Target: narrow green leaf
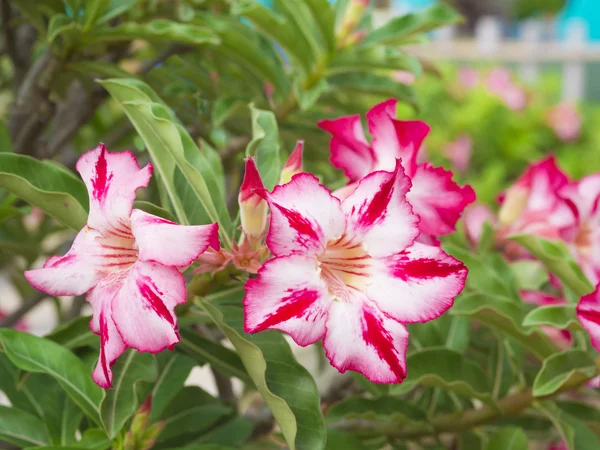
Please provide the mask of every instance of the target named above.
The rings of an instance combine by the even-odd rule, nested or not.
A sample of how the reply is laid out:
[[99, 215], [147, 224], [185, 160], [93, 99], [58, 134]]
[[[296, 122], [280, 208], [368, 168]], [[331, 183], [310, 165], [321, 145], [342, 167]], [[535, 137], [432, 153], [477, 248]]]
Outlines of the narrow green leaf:
[[46, 161], [40, 161], [28, 156], [9, 153], [0, 153], [0, 187], [8, 190], [30, 204], [39, 208], [66, 226], [78, 231], [84, 226], [87, 220], [88, 197], [85, 185], [70, 172], [56, 164]]
[[158, 420], [165, 408], [173, 399], [183, 386], [191, 371], [196, 364], [192, 359], [180, 353], [163, 352], [156, 355], [158, 366], [158, 375], [151, 392], [152, 398], [152, 403], [151, 420], [154, 422]]
[[271, 410], [291, 450], [322, 450], [325, 445], [326, 435], [317, 387], [309, 372], [296, 361], [284, 337], [276, 331], [267, 331], [252, 335], [245, 333], [243, 323], [243, 312], [238, 294], [227, 303], [216, 304], [204, 302], [201, 305], [232, 343], [236, 349], [254, 383]]
[[565, 413], [560, 416], [564, 422], [574, 430], [573, 449], [580, 450], [595, 450], [600, 448], [600, 439], [586, 424], [568, 413]]
[[543, 306], [536, 308], [528, 313], [523, 320], [523, 327], [536, 326], [550, 326], [559, 329], [564, 330], [568, 329], [574, 331], [580, 331], [582, 328], [576, 316], [576, 305], [570, 304], [566, 305], [555, 305]]
[[594, 291], [593, 287], [573, 258], [564, 243], [557, 241], [552, 241], [531, 235], [517, 235], [510, 238], [524, 247], [545, 265], [549, 271], [558, 277], [564, 284], [575, 292], [580, 297]]
[[528, 450], [529, 448], [527, 437], [525, 433], [520, 428], [504, 428], [491, 436], [486, 450]]
[[343, 400], [332, 407], [327, 413], [326, 420], [328, 424], [336, 423], [345, 419], [365, 419], [388, 420], [395, 424], [417, 423], [427, 421], [427, 416], [425, 412], [403, 399], [399, 399], [394, 397], [380, 397], [375, 399], [371, 399], [362, 397], [351, 397]]
[[392, 387], [391, 392], [395, 394], [407, 392], [417, 385], [436, 387], [463, 395], [472, 398], [476, 398], [493, 407], [497, 407], [491, 395], [491, 387], [488, 382], [488, 378], [477, 364], [469, 360], [463, 354], [444, 348], [429, 348], [410, 354], [407, 359], [408, 376], [403, 383]]
[[392, 97], [413, 106], [417, 106], [417, 100], [414, 88], [398, 82], [389, 76], [384, 76], [372, 73], [357, 73], [351, 72], [330, 76], [327, 80], [330, 86], [348, 96], [365, 95], [370, 99], [374, 96], [385, 97]]
[[331, 3], [326, 0], [305, 0], [306, 5], [310, 8], [314, 20], [317, 24], [326, 49], [330, 53], [334, 52], [336, 43], [335, 38], [335, 15]]
[[[327, 52], [326, 43], [320, 36], [320, 30], [316, 23], [315, 18], [313, 17], [310, 9], [304, 0], [299, 1], [273, 0], [273, 4], [276, 11], [284, 16], [287, 21], [288, 26], [295, 35], [306, 43], [301, 44], [309, 48], [314, 59], [321, 57], [321, 55]], [[325, 6], [323, 13], [327, 12], [327, 6]]]
[[109, 5], [105, 10], [101, 17], [96, 21], [96, 25], [100, 25], [105, 23], [118, 16], [128, 11], [131, 7], [135, 6], [138, 2], [138, 0], [110, 0]]
[[368, 34], [361, 43], [360, 46], [383, 45], [400, 45], [420, 34], [430, 31], [445, 25], [450, 25], [458, 23], [462, 21], [462, 17], [451, 8], [444, 5], [437, 5], [419, 13], [408, 14], [391, 20], [381, 27]]
[[180, 23], [165, 19], [155, 19], [147, 23], [128, 22], [112, 27], [99, 28], [94, 30], [86, 36], [86, 41], [89, 43], [121, 41], [128, 41], [136, 39], [164, 42], [176, 42], [190, 45], [219, 44], [219, 39], [210, 29], [193, 25]]
[[555, 402], [547, 400], [548, 401], [539, 401], [534, 403], [535, 407], [548, 417], [559, 433], [562, 439], [567, 445], [568, 450], [577, 450], [574, 444], [575, 433], [573, 428], [565, 419], [566, 413], [557, 406]]
[[276, 185], [279, 179], [281, 170], [280, 145], [277, 123], [275, 116], [271, 111], [260, 110], [255, 108], [254, 105], [250, 105], [252, 124], [252, 133], [253, 137], [247, 147], [246, 152], [246, 156], [255, 156], [257, 166], [265, 187], [270, 191]]
[[419, 76], [422, 72], [420, 63], [416, 58], [400, 51], [396, 49], [377, 46], [368, 48], [354, 47], [350, 47], [342, 51], [336, 53], [326, 71], [330, 75], [351, 72], [364, 72], [369, 73], [376, 69], [380, 69], [393, 71], [400, 70], [407, 71]]
[[64, 347], [70, 350], [86, 346], [95, 347], [99, 347], [99, 336], [93, 333], [89, 326], [91, 316], [81, 316], [53, 330], [51, 334], [45, 336], [45, 338], [51, 340]]
[[87, 0], [84, 7], [83, 24], [82, 22], [84, 32], [88, 31], [95, 25], [97, 21], [102, 15], [108, 6], [111, 0]]
[[79, 448], [83, 448], [91, 450], [105, 450], [111, 447], [111, 442], [108, 438], [104, 431], [98, 428], [89, 428], [84, 431], [81, 439], [77, 444]]
[[181, 341], [177, 347], [178, 349], [183, 351], [201, 364], [208, 362], [211, 366], [219, 370], [223, 375], [235, 377], [246, 383], [252, 383], [252, 382], [239, 356], [233, 351], [216, 342], [199, 335], [194, 332], [183, 329], [181, 331]]
[[142, 353], [131, 349], [121, 356], [113, 368], [113, 388], [105, 391], [105, 395], [100, 407], [100, 414], [103, 426], [110, 439], [114, 439], [131, 416], [135, 413], [139, 406], [139, 399], [144, 399], [150, 391], [150, 383], [156, 380], [158, 373], [157, 362], [153, 355], [146, 353]]
[[596, 366], [594, 360], [587, 354], [583, 351], [577, 350], [567, 350], [563, 352], [555, 354], [545, 359], [541, 368], [535, 379], [533, 387], [533, 396], [540, 397], [550, 395], [556, 392], [566, 383], [583, 382], [587, 379], [592, 378], [596, 373]]
[[77, 24], [73, 21], [65, 14], [57, 14], [52, 16], [49, 23], [48, 28], [47, 37], [46, 39], [49, 44], [53, 42], [62, 34], [67, 32], [71, 32], [77, 29]]
[[351, 434], [345, 433], [341, 431], [337, 430], [329, 430], [328, 433], [327, 445], [325, 450], [367, 450], [367, 448], [361, 441], [361, 440]]
[[10, 329], [0, 329], [0, 341], [6, 354], [13, 363], [22, 370], [37, 373], [46, 373], [55, 379], [63, 388], [67, 394], [82, 410], [89, 417], [95, 421], [99, 421], [99, 407], [103, 394], [101, 389], [92, 381], [89, 370], [75, 355], [65, 348], [49, 340], [41, 338], [22, 332]]
[[468, 294], [458, 296], [450, 311], [450, 315], [469, 316], [499, 331], [512, 337], [541, 360], [553, 354], [555, 350], [554, 346], [547, 336], [538, 330], [533, 329], [525, 330], [521, 325], [524, 315], [523, 309], [513, 300], [502, 297], [479, 294]]
[[31, 390], [28, 383], [22, 384], [19, 370], [8, 358], [5, 354], [0, 353], [0, 380], [0, 389], [10, 401], [13, 406], [19, 409], [32, 414], [40, 418], [44, 418], [44, 409], [39, 398], [36, 397], [36, 392]]
[[44, 446], [50, 444], [51, 440], [45, 425], [40, 419], [26, 412], [21, 410], [0, 405], [0, 441], [6, 441], [22, 447], [35, 446]]
[[194, 444], [211, 444], [216, 445], [231, 446], [238, 449], [241, 445], [249, 440], [253, 432], [254, 424], [250, 419], [238, 416], [216, 426], [198, 438], [194, 440]]

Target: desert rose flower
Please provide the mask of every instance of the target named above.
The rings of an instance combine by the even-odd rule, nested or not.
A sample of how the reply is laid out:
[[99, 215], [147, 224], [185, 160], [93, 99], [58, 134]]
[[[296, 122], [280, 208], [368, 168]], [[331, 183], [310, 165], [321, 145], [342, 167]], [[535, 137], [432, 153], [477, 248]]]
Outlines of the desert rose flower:
[[468, 206], [464, 212], [463, 219], [463, 223], [466, 235], [470, 243], [475, 245], [479, 242], [484, 230], [485, 222], [495, 227], [497, 220], [496, 216], [492, 210], [486, 205], [476, 203]]
[[592, 346], [600, 353], [600, 284], [598, 284], [594, 292], [584, 296], [581, 298], [577, 307], [577, 316], [582, 326], [590, 334]]
[[283, 167], [281, 172], [279, 184], [285, 184], [289, 182], [293, 176], [299, 173], [303, 172], [303, 157], [304, 141], [298, 141], [295, 148]]
[[473, 89], [479, 84], [480, 80], [480, 74], [478, 70], [472, 68], [464, 67], [459, 70], [458, 75], [458, 81], [460, 85], [467, 89]]
[[584, 272], [593, 284], [599, 283], [600, 277], [600, 174], [594, 174], [583, 178], [579, 181], [565, 186], [560, 190], [560, 194], [568, 203], [575, 218], [573, 226], [563, 233], [565, 240], [581, 266]]
[[514, 111], [522, 110], [527, 105], [527, 95], [524, 89], [515, 83], [509, 70], [505, 68], [494, 68], [488, 75], [486, 82], [487, 89], [493, 94], [502, 100], [508, 108]]
[[581, 130], [582, 122], [581, 117], [574, 104], [568, 102], [564, 102], [557, 105], [550, 109], [547, 116], [547, 123], [552, 129], [555, 135], [563, 142], [571, 142], [575, 141], [579, 138]]
[[443, 152], [457, 170], [461, 172], [466, 172], [469, 167], [472, 153], [472, 140], [470, 136], [463, 134], [454, 141], [449, 143], [444, 147]]
[[259, 270], [258, 277], [247, 282], [244, 302], [246, 331], [252, 333], [274, 328], [286, 332], [302, 347], [322, 339], [328, 359], [339, 371], [353, 370], [362, 373], [374, 383], [398, 383], [406, 377], [406, 354], [408, 334], [404, 324], [429, 321], [443, 314], [453, 303], [455, 297], [463, 288], [467, 271], [462, 263], [444, 253], [440, 248], [414, 242], [419, 233], [418, 220], [406, 198], [411, 182], [397, 161], [393, 172], [375, 171], [361, 180], [352, 194], [342, 201], [335, 197], [311, 175], [306, 173], [297, 175], [287, 184], [275, 187], [272, 193], [260, 192], [269, 202], [271, 216], [267, 244], [274, 256]]
[[379, 170], [393, 171], [397, 158], [400, 158], [405, 172], [411, 180], [412, 186], [407, 194], [407, 199], [420, 219], [419, 227], [422, 233], [435, 236], [445, 235], [454, 231], [456, 223], [465, 207], [475, 200], [475, 194], [470, 186], [459, 187], [453, 180], [451, 172], [427, 163], [417, 163], [418, 153], [431, 128], [422, 121], [402, 121], [395, 119], [397, 100], [390, 99], [373, 107], [367, 114], [368, 127], [373, 139], [369, 145], [361, 125], [360, 116], [356, 115], [321, 121], [319, 126], [333, 135], [330, 143], [331, 161], [334, 166], [343, 170], [350, 180], [350, 184], [335, 194], [341, 198], [350, 194], [356, 187], [358, 181], [369, 173]]
[[246, 159], [246, 164], [244, 176], [238, 197], [238, 201], [240, 209], [240, 216], [242, 229], [246, 237], [254, 242], [259, 241], [266, 229], [268, 211], [267, 202], [255, 191], [265, 189], [253, 157]]
[[174, 346], [179, 340], [177, 320], [173, 311], [176, 305], [186, 301], [186, 284], [180, 269], [188, 266], [210, 246], [219, 248], [217, 224], [194, 226], [183, 226], [132, 208], [137, 189], [148, 185], [153, 169], [151, 163], [140, 169], [133, 154], [129, 152], [110, 153], [101, 145], [81, 156], [76, 167], [87, 187], [90, 199], [90, 211], [87, 224], [78, 234], [70, 250], [63, 256], [54, 256], [47, 260], [43, 268], [24, 272], [28, 281], [39, 290], [58, 296], [87, 294], [87, 299], [93, 309], [93, 317], [90, 326], [93, 332], [100, 335], [100, 357], [93, 375], [94, 381], [103, 388], [109, 388], [112, 383], [111, 365], [129, 347], [139, 351], [155, 353]]

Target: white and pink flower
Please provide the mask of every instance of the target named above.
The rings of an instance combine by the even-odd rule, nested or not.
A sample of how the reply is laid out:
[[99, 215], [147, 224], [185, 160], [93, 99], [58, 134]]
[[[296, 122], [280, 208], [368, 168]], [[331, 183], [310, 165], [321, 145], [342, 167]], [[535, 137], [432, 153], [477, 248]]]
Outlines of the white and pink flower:
[[[275, 187], [274, 192], [256, 191], [269, 202], [272, 217], [266, 243], [275, 257], [264, 264], [256, 278], [247, 281], [245, 301], [245, 331], [253, 333], [272, 328], [286, 332], [302, 347], [322, 339], [328, 359], [340, 371], [353, 370], [362, 373], [374, 383], [399, 383], [406, 377], [406, 354], [408, 334], [404, 324], [429, 321], [439, 316], [452, 306], [455, 296], [463, 289], [467, 271], [462, 263], [444, 253], [440, 248], [415, 242], [419, 233], [418, 218], [405, 198], [412, 185], [398, 160], [392, 172], [378, 171], [368, 174], [358, 182], [353, 192], [342, 201], [335, 197], [310, 174], [298, 174], [287, 184]], [[368, 153], [369, 148], [365, 142], [363, 150]]]
[[527, 94], [523, 88], [514, 82], [511, 74], [509, 70], [502, 67], [491, 70], [487, 77], [486, 84], [488, 91], [499, 98], [510, 109], [514, 111], [519, 111], [524, 109], [527, 104]]
[[466, 134], [462, 134], [454, 141], [447, 143], [443, 150], [443, 154], [447, 157], [456, 169], [461, 172], [466, 172], [469, 167], [471, 159], [473, 142], [471, 137]]
[[591, 338], [592, 345], [596, 350], [600, 352], [600, 284], [598, 284], [594, 292], [591, 293], [582, 297], [577, 307], [577, 316], [584, 329], [587, 330]]
[[548, 124], [559, 139], [564, 142], [572, 142], [577, 140], [581, 134], [582, 118], [574, 104], [567, 102], [563, 102], [550, 109], [546, 119]]
[[407, 199], [420, 219], [419, 227], [421, 232], [427, 235], [438, 236], [452, 233], [460, 216], [466, 206], [475, 200], [475, 194], [470, 186], [459, 187], [452, 179], [452, 173], [429, 163], [417, 163], [417, 157], [423, 142], [430, 130], [429, 126], [421, 121], [403, 121], [395, 119], [397, 100], [390, 99], [373, 107], [367, 114], [368, 128], [373, 138], [371, 144], [367, 141], [358, 115], [342, 117], [334, 120], [324, 120], [319, 123], [320, 127], [333, 135], [330, 144], [332, 164], [336, 167], [342, 169], [350, 180], [350, 184], [336, 192], [336, 196], [343, 198], [351, 194], [356, 187], [360, 179], [375, 171], [382, 170], [393, 171], [397, 159], [400, 159], [405, 173], [411, 180], [412, 186], [407, 194]]
[[139, 351], [157, 353], [179, 342], [177, 319], [174, 313], [175, 305], [186, 302], [186, 284], [180, 269], [188, 266], [209, 247], [219, 248], [217, 224], [194, 226], [182, 226], [132, 207], [137, 189], [148, 185], [153, 169], [152, 164], [140, 169], [132, 152], [109, 153], [102, 144], [81, 157], [76, 166], [86, 185], [90, 198], [90, 211], [87, 224], [78, 234], [67, 255], [50, 257], [41, 269], [26, 271], [25, 276], [34, 287], [55, 296], [80, 295], [87, 293], [87, 299], [93, 309], [93, 317], [90, 326], [93, 332], [100, 335], [101, 350], [99, 360], [93, 374], [94, 381], [103, 388], [109, 388], [112, 383], [111, 365], [129, 347]]

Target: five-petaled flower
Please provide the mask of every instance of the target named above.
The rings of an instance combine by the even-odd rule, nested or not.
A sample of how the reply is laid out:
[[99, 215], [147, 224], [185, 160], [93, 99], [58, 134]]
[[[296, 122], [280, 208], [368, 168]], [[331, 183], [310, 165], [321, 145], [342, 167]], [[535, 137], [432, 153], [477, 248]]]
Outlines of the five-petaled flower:
[[408, 334], [404, 324], [428, 321], [441, 315], [452, 305], [455, 297], [463, 288], [467, 270], [462, 263], [444, 253], [440, 248], [415, 242], [419, 233], [418, 220], [405, 196], [411, 185], [398, 160], [393, 171], [377, 171], [364, 177], [349, 196], [341, 201], [320, 184], [314, 176], [306, 173], [295, 175], [289, 183], [275, 188], [272, 193], [262, 190], [256, 191], [270, 203], [271, 215], [267, 244], [275, 257], [264, 264], [257, 277], [247, 282], [244, 302], [246, 331], [253, 333], [271, 328], [286, 332], [302, 347], [322, 339], [328, 359], [339, 371], [354, 370], [362, 373], [373, 382], [383, 383], [400, 382], [406, 377], [406, 354]]
[[141, 170], [131, 152], [109, 153], [103, 144], [81, 156], [76, 166], [86, 185], [90, 198], [90, 211], [87, 224], [78, 234], [70, 250], [63, 256], [54, 256], [47, 260], [43, 268], [26, 272], [25, 276], [35, 288], [56, 296], [87, 294], [87, 299], [94, 310], [90, 328], [100, 336], [101, 347], [99, 361], [93, 373], [94, 382], [107, 389], [112, 383], [111, 365], [129, 347], [144, 352], [155, 353], [174, 346], [180, 339], [173, 307], [186, 301], [186, 284], [180, 269], [188, 266], [209, 247], [219, 248], [218, 225], [182, 226], [132, 207], [137, 189], [148, 185], [153, 168], [150, 163]]
[[324, 120], [319, 123], [320, 127], [333, 135], [330, 145], [331, 153], [331, 161], [335, 167], [343, 169], [351, 183], [334, 194], [342, 199], [351, 193], [356, 187], [358, 181], [369, 173], [379, 170], [393, 171], [396, 160], [400, 158], [405, 172], [411, 180], [412, 186], [406, 197], [420, 218], [419, 229], [426, 235], [438, 236], [453, 233], [457, 221], [466, 206], [475, 200], [475, 193], [470, 186], [459, 187], [452, 179], [452, 173], [429, 163], [418, 163], [417, 156], [423, 142], [430, 130], [429, 126], [421, 121], [403, 121], [395, 119], [397, 100], [390, 99], [373, 107], [367, 114], [368, 128], [373, 137], [371, 144], [366, 140], [359, 115], [347, 116], [332, 120]]

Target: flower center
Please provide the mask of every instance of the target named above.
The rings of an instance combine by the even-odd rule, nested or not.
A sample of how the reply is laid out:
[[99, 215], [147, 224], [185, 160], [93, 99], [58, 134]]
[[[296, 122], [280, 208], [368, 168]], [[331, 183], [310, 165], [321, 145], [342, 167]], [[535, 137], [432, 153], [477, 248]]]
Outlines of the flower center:
[[98, 260], [98, 266], [102, 271], [110, 274], [125, 271], [131, 267], [138, 259], [138, 250], [129, 225], [122, 224], [118, 228], [112, 229], [105, 233], [98, 239], [99, 249], [99, 254], [95, 255]]
[[582, 255], [587, 256], [591, 256], [592, 246], [592, 228], [589, 223], [585, 222], [580, 228], [575, 238], [574, 242], [577, 249]]
[[330, 291], [334, 297], [345, 299], [349, 297], [349, 290], [353, 289], [360, 290], [364, 289], [369, 278], [370, 258], [364, 247], [360, 244], [356, 244], [346, 241], [343, 236], [342, 238], [331, 240], [328, 244], [324, 252], [319, 256], [319, 266], [321, 270], [321, 276], [327, 284]]

